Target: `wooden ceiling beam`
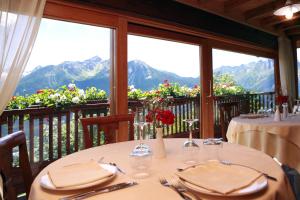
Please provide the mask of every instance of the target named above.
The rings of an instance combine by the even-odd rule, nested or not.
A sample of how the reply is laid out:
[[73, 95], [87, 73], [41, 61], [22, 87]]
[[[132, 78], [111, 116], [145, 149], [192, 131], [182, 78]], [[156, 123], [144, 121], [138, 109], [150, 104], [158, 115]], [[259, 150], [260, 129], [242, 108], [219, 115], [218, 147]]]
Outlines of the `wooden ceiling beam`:
[[273, 15], [273, 12], [277, 9], [281, 7], [285, 4], [286, 1], [284, 0], [276, 0], [276, 1], [269, 3], [263, 5], [253, 9], [249, 10], [244, 13], [245, 19], [247, 20], [264, 17], [266, 16]]
[[278, 30], [282, 30], [283, 31], [297, 27], [299, 27], [300, 25], [300, 20], [298, 19], [295, 20], [286, 22], [276, 25], [275, 24], [275, 28]]
[[224, 11], [227, 12], [240, 6], [248, 2], [244, 0], [226, 0], [228, 1], [224, 2]]
[[300, 35], [300, 27], [296, 27], [291, 29], [290, 29], [284, 32], [288, 35], [291, 36], [297, 35]]

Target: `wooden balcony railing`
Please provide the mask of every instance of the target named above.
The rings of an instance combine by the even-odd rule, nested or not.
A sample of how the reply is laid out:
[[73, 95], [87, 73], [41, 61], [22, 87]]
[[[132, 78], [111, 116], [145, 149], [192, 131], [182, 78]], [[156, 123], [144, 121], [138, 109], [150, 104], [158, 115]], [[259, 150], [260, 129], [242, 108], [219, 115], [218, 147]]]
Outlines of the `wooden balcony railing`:
[[220, 130], [220, 114], [218, 106], [219, 103], [232, 102], [239, 102], [241, 107], [242, 107], [242, 113], [243, 111], [246, 113], [250, 112], [251, 113], [255, 113], [262, 108], [267, 110], [269, 109], [273, 109], [274, 111], [275, 101], [275, 93], [273, 92], [268, 92], [264, 93], [248, 94], [234, 95], [218, 96], [214, 97], [214, 119], [215, 131], [215, 135], [218, 135], [218, 131]]

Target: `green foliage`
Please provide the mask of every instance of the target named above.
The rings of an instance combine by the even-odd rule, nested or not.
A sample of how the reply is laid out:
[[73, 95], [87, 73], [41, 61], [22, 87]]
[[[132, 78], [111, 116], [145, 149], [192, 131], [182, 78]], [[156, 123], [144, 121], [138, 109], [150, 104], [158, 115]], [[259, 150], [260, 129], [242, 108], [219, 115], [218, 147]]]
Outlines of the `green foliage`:
[[101, 100], [106, 98], [106, 92], [103, 90], [98, 89], [94, 87], [89, 87], [91, 88], [87, 88], [85, 92], [86, 98], [86, 100]]
[[128, 99], [135, 100], [147, 98], [145, 99], [151, 99], [156, 97], [165, 98], [169, 96], [171, 96], [175, 98], [182, 97], [195, 97], [200, 94], [200, 87], [197, 85], [194, 86], [194, 88], [190, 88], [186, 86], [181, 86], [177, 83], [171, 83], [167, 80], [166, 80], [161, 85], [160, 83], [158, 87], [153, 89], [154, 90], [147, 91], [143, 91], [139, 89], [135, 89], [133, 85], [131, 85], [128, 89]]
[[[86, 103], [89, 100], [102, 100], [107, 98], [106, 92], [104, 90], [98, 89], [94, 87], [90, 87], [85, 90], [77, 88], [75, 84], [72, 83], [67, 86], [65, 85], [56, 90], [50, 89], [43, 89], [39, 90], [34, 94], [27, 96], [14, 96], [10, 102], [7, 108], [8, 110], [15, 109], [24, 109], [30, 106], [35, 105], [47, 107], [64, 108], [73, 105]], [[175, 98], [182, 97], [195, 97], [201, 93], [200, 86], [196, 85], [192, 88], [185, 86], [181, 86], [177, 83], [172, 83], [166, 80], [161, 84], [159, 84], [157, 88], [149, 91], [143, 91], [139, 89], [135, 89], [133, 85], [128, 88], [128, 99], [133, 100], [145, 99], [149, 99], [157, 97], [164, 98], [171, 96]], [[213, 87], [214, 91], [214, 95], [222, 95], [239, 94], [247, 92], [243, 87], [237, 84], [231, 75], [227, 74], [220, 75], [214, 75], [214, 83]]]
[[14, 96], [9, 103], [7, 107], [8, 110], [15, 109], [24, 109], [33, 105], [47, 107], [64, 108], [73, 105], [86, 103], [87, 100], [99, 100], [106, 99], [106, 92], [102, 90], [96, 89], [95, 87], [87, 88], [85, 91], [76, 87], [76, 84], [71, 83], [67, 86], [65, 85], [56, 90], [50, 89], [43, 89], [39, 90], [34, 94], [27, 96]]
[[213, 84], [214, 95], [219, 96], [219, 95], [223, 95], [238, 94], [245, 93], [246, 91], [242, 86], [238, 85], [237, 84], [232, 75], [227, 74], [223, 74], [221, 75], [215, 75], [213, 78], [214, 86]]

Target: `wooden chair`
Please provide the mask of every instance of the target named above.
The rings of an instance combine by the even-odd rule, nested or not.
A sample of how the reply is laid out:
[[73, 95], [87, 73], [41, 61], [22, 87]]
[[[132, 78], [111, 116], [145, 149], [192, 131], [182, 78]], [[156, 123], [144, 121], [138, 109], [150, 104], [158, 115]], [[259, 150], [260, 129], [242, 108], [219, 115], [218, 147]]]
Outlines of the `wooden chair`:
[[[130, 123], [129, 132], [129, 140], [133, 140], [134, 138], [134, 124], [133, 126], [134, 120], [134, 114], [122, 114], [124, 115], [119, 115], [100, 117], [82, 118], [81, 121], [83, 129], [84, 137], [84, 142], [85, 148], [89, 148], [93, 146], [93, 144], [90, 131], [89, 130], [88, 126], [92, 126], [96, 125], [98, 128], [98, 134], [99, 136], [101, 131], [105, 132], [104, 133], [105, 139], [105, 144], [112, 143], [116, 142], [116, 136], [115, 131], [119, 129], [119, 126], [120, 122], [128, 122]], [[98, 143], [99, 145], [99, 140]]]
[[0, 158], [1, 156], [0, 168], [1, 176], [3, 177], [4, 191], [4, 199], [11, 200], [17, 199], [17, 195], [20, 194], [18, 190], [16, 190], [16, 168], [12, 166], [12, 150], [15, 146], [19, 148], [19, 163], [22, 174], [25, 187], [26, 196], [28, 197], [33, 179], [32, 172], [30, 165], [27, 151], [26, 140], [25, 136], [24, 131], [20, 131], [13, 133], [1, 138], [0, 139]]
[[226, 134], [228, 126], [230, 122], [233, 117], [239, 116], [240, 112], [240, 109], [239, 102], [231, 102], [227, 103], [219, 103], [218, 106], [220, 114], [220, 118], [221, 134], [224, 141], [227, 141]]

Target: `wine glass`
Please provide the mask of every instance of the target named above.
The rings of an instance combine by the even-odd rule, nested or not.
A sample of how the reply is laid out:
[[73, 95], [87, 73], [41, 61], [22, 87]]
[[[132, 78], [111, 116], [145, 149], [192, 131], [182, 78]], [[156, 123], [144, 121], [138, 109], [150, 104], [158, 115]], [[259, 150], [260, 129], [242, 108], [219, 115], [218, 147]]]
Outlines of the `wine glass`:
[[194, 141], [192, 138], [192, 129], [193, 123], [199, 121], [199, 119], [186, 119], [182, 121], [184, 121], [184, 122], [188, 123], [189, 127], [189, 138], [188, 140], [184, 142], [184, 147], [189, 147], [191, 146], [195, 147], [199, 147]]
[[189, 136], [188, 140], [184, 142], [183, 147], [183, 161], [185, 164], [192, 165], [197, 163], [198, 162], [199, 144], [198, 146], [194, 140], [193, 141], [192, 134], [192, 127], [194, 122], [200, 121], [197, 119], [185, 119], [184, 122], [188, 123], [189, 127]]
[[143, 116], [142, 113], [138, 113], [137, 121], [133, 124], [137, 127], [139, 131], [139, 144], [136, 146], [134, 148], [130, 154], [130, 164], [134, 171], [133, 173], [133, 177], [136, 178], [144, 178], [149, 176], [150, 174], [149, 169], [151, 164], [152, 158], [152, 152], [150, 147], [143, 142], [143, 137], [144, 127], [149, 124], [149, 123], [143, 120]]
[[149, 146], [145, 144], [144, 145], [143, 139], [144, 127], [148, 125], [150, 123], [143, 120], [143, 115], [139, 111], [137, 119], [134, 124], [138, 129], [139, 135], [139, 144], [136, 146], [134, 148], [131, 154], [136, 154], [151, 153], [151, 150]]

